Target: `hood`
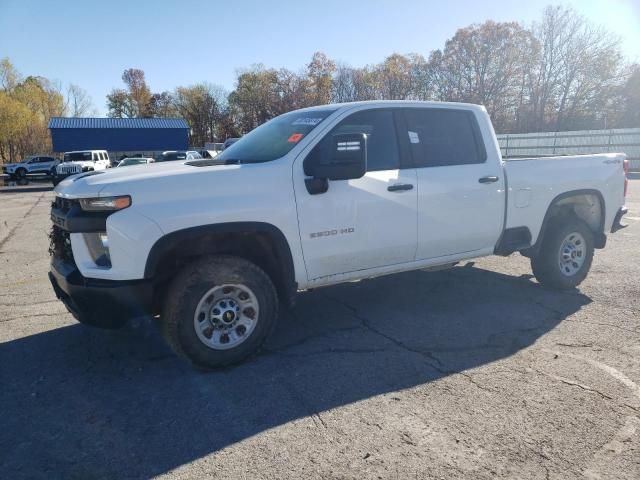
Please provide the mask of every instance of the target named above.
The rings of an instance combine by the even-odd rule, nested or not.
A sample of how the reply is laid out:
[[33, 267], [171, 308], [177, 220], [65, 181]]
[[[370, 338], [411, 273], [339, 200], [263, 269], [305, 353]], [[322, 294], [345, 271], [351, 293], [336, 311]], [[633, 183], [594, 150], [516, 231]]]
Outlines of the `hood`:
[[58, 184], [54, 191], [58, 195], [71, 198], [120, 195], [127, 194], [134, 195], [138, 192], [151, 190], [162, 191], [170, 191], [175, 189], [176, 182], [182, 185], [193, 185], [198, 184], [203, 176], [209, 178], [210, 175], [240, 169], [240, 165], [218, 165], [206, 167], [194, 167], [178, 161], [128, 166], [124, 168], [114, 168], [75, 175], [67, 178]]

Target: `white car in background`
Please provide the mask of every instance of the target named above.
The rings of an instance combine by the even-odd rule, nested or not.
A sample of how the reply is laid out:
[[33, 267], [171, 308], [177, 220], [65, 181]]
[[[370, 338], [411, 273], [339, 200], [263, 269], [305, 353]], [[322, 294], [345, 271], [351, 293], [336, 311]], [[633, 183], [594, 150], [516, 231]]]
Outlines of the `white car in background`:
[[56, 185], [65, 178], [69, 176], [84, 172], [106, 170], [111, 164], [107, 150], [85, 150], [83, 151], [77, 151], [65, 152], [62, 163], [56, 166], [55, 171], [55, 175], [53, 175], [53, 183]]
[[191, 150], [181, 151], [173, 150], [171, 151], [164, 151], [160, 156], [156, 158], [156, 162], [179, 161], [185, 161], [199, 159], [203, 158], [199, 152], [195, 150]]
[[27, 174], [40, 173], [44, 173], [48, 174], [52, 173], [52, 170], [60, 161], [50, 156], [31, 156], [19, 163], [7, 164], [2, 166], [3, 173], [8, 175], [11, 177], [24, 178]]
[[154, 163], [156, 161], [152, 158], [142, 157], [130, 157], [122, 159], [118, 164], [117, 167], [121, 167], [128, 166], [138, 165]]

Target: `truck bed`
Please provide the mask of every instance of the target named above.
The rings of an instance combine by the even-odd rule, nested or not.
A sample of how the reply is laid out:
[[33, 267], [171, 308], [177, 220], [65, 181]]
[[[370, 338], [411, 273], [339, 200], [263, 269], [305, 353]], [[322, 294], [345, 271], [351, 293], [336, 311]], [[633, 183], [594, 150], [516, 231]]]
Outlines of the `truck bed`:
[[[536, 241], [546, 212], [554, 199], [561, 195], [574, 194], [594, 194], [600, 198], [601, 205], [593, 204], [591, 208], [604, 208], [604, 231], [608, 232], [611, 228], [619, 205], [624, 204], [624, 185], [621, 179], [623, 175], [623, 162], [626, 156], [621, 153], [540, 157], [510, 159], [505, 159], [504, 164], [508, 190], [505, 228], [529, 227], [532, 235], [532, 244]], [[604, 198], [616, 200], [615, 204], [605, 205]]]

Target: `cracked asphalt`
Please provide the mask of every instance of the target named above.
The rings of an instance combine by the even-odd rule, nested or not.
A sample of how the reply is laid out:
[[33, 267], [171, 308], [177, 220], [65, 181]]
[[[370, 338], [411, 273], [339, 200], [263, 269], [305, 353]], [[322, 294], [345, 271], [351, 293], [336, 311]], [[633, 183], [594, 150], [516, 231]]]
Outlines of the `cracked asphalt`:
[[639, 479], [640, 468], [640, 180], [630, 181], [628, 228], [610, 237], [606, 250], [597, 251], [590, 276], [577, 291], [559, 293], [543, 289], [532, 278], [526, 257], [486, 258], [442, 272], [412, 272], [302, 293], [294, 310], [285, 312], [266, 349], [251, 361], [231, 369], [210, 373], [197, 372], [173, 357], [149, 319], [116, 331], [94, 330], [77, 324], [54, 296], [47, 279], [50, 192], [0, 193], [0, 478], [70, 479], [185, 478], [361, 479], [416, 478]]

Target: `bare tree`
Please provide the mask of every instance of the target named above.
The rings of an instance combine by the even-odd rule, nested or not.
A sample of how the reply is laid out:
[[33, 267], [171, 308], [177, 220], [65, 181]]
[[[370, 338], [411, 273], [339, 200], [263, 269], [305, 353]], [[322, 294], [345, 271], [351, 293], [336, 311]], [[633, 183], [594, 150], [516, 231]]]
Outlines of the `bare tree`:
[[95, 114], [95, 110], [93, 106], [91, 98], [87, 92], [87, 91], [74, 84], [70, 84], [67, 89], [67, 92], [65, 104], [65, 109], [68, 116], [75, 117], [82, 117]]
[[590, 119], [594, 118], [596, 111], [607, 104], [613, 90], [619, 82], [622, 59], [618, 38], [605, 30], [593, 26], [571, 8], [549, 6], [544, 10], [542, 21], [531, 28], [540, 46], [539, 57], [530, 72], [529, 87], [533, 118], [531, 124], [532, 129], [539, 130], [551, 128], [560, 129], [587, 127]]
[[528, 51], [532, 43], [530, 33], [517, 23], [499, 23], [488, 21], [480, 25], [474, 25], [458, 30], [454, 36], [446, 42], [444, 50], [433, 52], [430, 59], [433, 68], [437, 70], [435, 77], [439, 85], [438, 89], [442, 100], [459, 101], [484, 104], [498, 128], [506, 126], [514, 116], [518, 105], [521, 80], [523, 73], [523, 53]]

